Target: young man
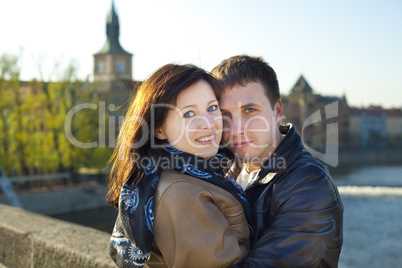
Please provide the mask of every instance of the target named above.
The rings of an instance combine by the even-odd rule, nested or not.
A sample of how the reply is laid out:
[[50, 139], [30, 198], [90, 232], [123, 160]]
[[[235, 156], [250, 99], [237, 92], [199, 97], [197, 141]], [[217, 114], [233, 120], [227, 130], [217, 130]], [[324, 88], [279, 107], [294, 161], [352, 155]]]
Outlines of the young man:
[[213, 69], [211, 73], [223, 83], [225, 90], [222, 96], [220, 105], [224, 119], [224, 140], [229, 147], [240, 159], [243, 166], [237, 181], [245, 189], [251, 206], [254, 219], [254, 238], [250, 253], [240, 267], [337, 267], [343, 239], [342, 234], [343, 206], [337, 189], [325, 166], [304, 149], [300, 136], [291, 124], [280, 125], [283, 112], [276, 73], [262, 58], [243, 55], [229, 58]]

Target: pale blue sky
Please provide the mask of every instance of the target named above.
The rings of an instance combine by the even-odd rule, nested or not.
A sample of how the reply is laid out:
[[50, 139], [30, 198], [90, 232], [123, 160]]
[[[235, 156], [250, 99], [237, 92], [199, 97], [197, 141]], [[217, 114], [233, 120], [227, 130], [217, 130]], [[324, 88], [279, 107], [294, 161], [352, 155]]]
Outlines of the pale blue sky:
[[[261, 56], [273, 66], [277, 73], [282, 93], [287, 94], [302, 73], [318, 94], [339, 96], [345, 94], [350, 105], [355, 106], [374, 104], [390, 107], [402, 107], [402, 1], [396, 0], [373, 1], [357, 0], [324, 1], [302, 0], [281, 1], [261, 0], [141, 0], [115, 0], [116, 8], [120, 21], [120, 42], [124, 49], [134, 54], [133, 63], [133, 75], [135, 80], [142, 80], [159, 67], [167, 63], [192, 63], [210, 70], [222, 60], [233, 55], [246, 53]], [[54, 80], [61, 75], [52, 71], [55, 62], [65, 67], [71, 59], [79, 66], [78, 78], [84, 79], [89, 75], [91, 80], [93, 67], [93, 54], [101, 49], [106, 39], [105, 28], [106, 18], [111, 6], [111, 0], [73, 0], [65, 1], [35, 0], [0, 0], [0, 20], [1, 30], [0, 53], [21, 54], [22, 79], [27, 80], [40, 76], [35, 62], [42, 62], [42, 70], [45, 80]]]

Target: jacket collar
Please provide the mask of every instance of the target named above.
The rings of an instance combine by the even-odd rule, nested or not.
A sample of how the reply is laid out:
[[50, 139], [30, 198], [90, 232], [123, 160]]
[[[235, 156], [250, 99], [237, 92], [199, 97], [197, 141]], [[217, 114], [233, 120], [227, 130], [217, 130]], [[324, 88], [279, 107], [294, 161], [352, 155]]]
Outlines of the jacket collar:
[[[301, 153], [304, 149], [301, 139], [295, 128], [292, 124], [288, 123], [288, 124], [279, 126], [281, 133], [286, 135], [277, 148], [268, 160], [264, 164], [259, 174], [258, 182], [262, 184], [268, 183], [272, 179], [273, 175], [282, 171], [289, 167], [296, 159]], [[271, 179], [265, 181], [268, 174]]]

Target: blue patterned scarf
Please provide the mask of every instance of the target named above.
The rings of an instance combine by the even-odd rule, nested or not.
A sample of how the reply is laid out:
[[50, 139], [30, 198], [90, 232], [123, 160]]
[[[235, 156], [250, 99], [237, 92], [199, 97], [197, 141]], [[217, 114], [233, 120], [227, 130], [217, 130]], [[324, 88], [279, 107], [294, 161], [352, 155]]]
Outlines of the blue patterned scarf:
[[139, 174], [134, 174], [122, 188], [120, 196], [118, 217], [113, 231], [110, 243], [110, 255], [119, 267], [143, 267], [150, 256], [152, 242], [153, 240], [153, 221], [154, 217], [153, 204], [155, 189], [160, 175], [163, 169], [173, 169], [202, 180], [209, 182], [222, 188], [233, 194], [243, 207], [248, 221], [251, 225], [251, 212], [244, 190], [232, 179], [224, 179], [223, 169], [227, 164], [229, 159], [221, 152], [210, 158], [202, 158], [180, 151], [169, 145], [165, 144], [162, 149], [158, 150], [159, 155], [140, 159], [137, 162], [142, 172], [143, 177], [139, 183], [135, 185], [133, 183]]

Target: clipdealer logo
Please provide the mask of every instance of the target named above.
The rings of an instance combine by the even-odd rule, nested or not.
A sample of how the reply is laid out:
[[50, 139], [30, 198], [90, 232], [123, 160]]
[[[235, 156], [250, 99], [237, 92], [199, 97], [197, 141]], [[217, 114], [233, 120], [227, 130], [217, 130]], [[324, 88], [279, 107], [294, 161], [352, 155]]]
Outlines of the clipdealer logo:
[[[339, 163], [339, 153], [338, 149], [339, 143], [339, 135], [338, 122], [334, 123], [330, 123], [326, 124], [326, 149], [324, 153], [318, 151], [312, 148], [305, 143], [304, 144], [306, 150], [310, 152], [314, 156], [318, 159], [327, 164], [335, 168]], [[339, 109], [339, 101], [334, 102], [329, 104], [324, 107], [325, 114], [325, 118], [322, 119], [320, 110], [318, 110], [308, 117], [303, 124], [302, 129], [302, 138], [304, 142], [304, 132], [305, 128], [316, 123], [333, 118], [338, 117]]]

